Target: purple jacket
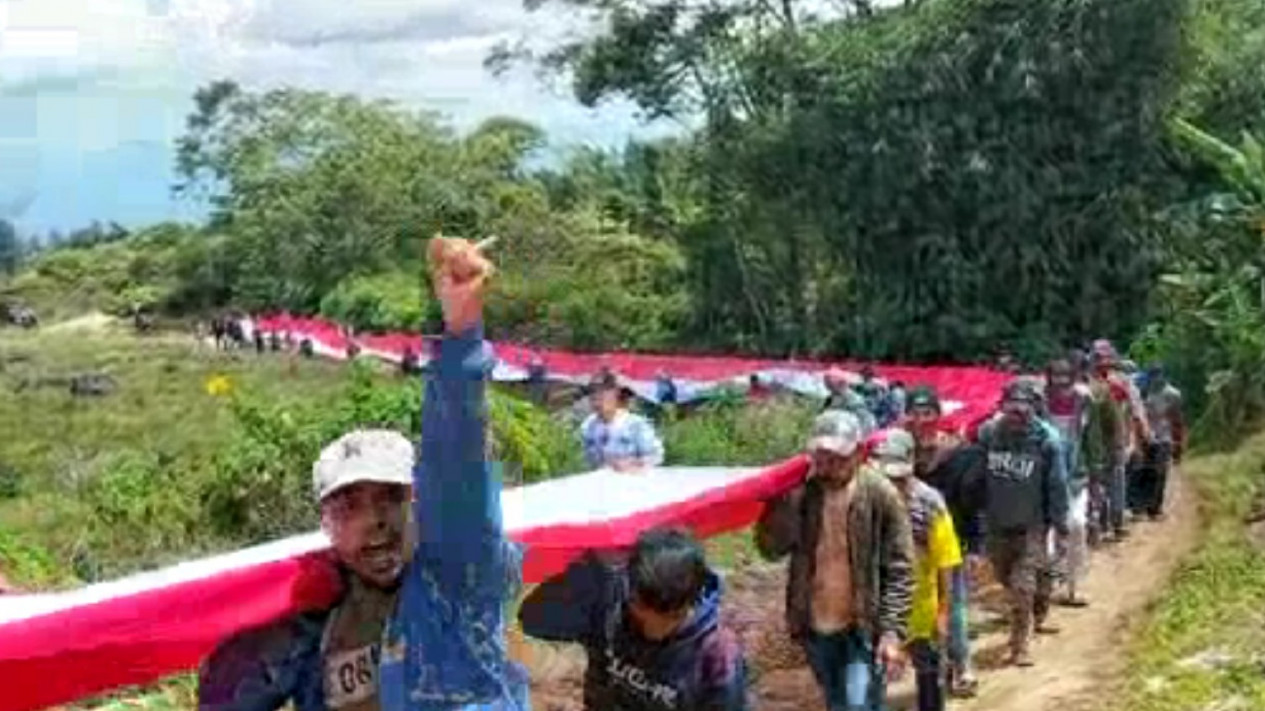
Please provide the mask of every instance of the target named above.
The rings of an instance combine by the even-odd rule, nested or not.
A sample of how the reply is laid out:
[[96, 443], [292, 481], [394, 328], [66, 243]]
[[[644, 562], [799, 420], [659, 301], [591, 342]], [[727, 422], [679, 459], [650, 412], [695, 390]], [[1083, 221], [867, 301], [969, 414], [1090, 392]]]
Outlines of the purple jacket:
[[588, 658], [584, 689], [585, 707], [591, 711], [745, 711], [745, 662], [736, 637], [719, 622], [720, 579], [711, 572], [689, 619], [672, 637], [658, 643], [645, 640], [629, 626], [626, 612], [630, 589], [624, 569], [606, 566], [592, 552], [573, 564], [561, 575], [537, 587], [523, 603], [518, 616], [525, 635], [541, 639], [582, 643]]

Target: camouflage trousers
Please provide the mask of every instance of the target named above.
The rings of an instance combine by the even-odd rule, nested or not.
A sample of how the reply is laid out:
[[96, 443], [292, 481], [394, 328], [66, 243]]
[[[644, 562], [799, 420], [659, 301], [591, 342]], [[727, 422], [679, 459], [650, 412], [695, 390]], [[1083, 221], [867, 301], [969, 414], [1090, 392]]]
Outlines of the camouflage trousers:
[[1054, 575], [1049, 554], [1047, 531], [1044, 526], [1026, 531], [989, 533], [987, 549], [995, 577], [1006, 590], [1009, 606], [1010, 646], [1012, 653], [1027, 652], [1035, 625], [1042, 624], [1049, 610]]

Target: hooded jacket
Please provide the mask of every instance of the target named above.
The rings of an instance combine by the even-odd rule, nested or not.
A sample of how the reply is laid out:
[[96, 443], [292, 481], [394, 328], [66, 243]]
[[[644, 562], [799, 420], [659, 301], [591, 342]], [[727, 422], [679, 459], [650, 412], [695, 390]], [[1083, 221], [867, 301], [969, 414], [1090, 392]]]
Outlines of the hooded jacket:
[[986, 492], [986, 525], [989, 533], [1006, 534], [1046, 527], [1065, 528], [1068, 510], [1068, 494], [1065, 468], [1066, 458], [1054, 427], [1035, 418], [1022, 428], [1014, 431], [997, 420], [986, 424], [979, 432], [979, 442], [985, 453], [983, 485]]
[[526, 636], [552, 641], [577, 642], [584, 646], [588, 659], [584, 687], [584, 700], [587, 711], [740, 711], [745, 708], [745, 666], [736, 637], [719, 623], [720, 578], [710, 571], [689, 619], [668, 638], [658, 642], [645, 639], [631, 627], [627, 612], [630, 594], [626, 569], [605, 564], [592, 552], [571, 565], [565, 572], [534, 589], [520, 606], [519, 621]]
[[[503, 537], [499, 485], [485, 455], [485, 377], [492, 362], [478, 326], [463, 336], [445, 336], [430, 369], [423, 406], [421, 457], [414, 470], [414, 519], [419, 539], [402, 577], [394, 608], [382, 632], [382, 641], [368, 653], [378, 663], [357, 669], [368, 683], [376, 683], [380, 711], [528, 711], [526, 671], [508, 659], [504, 636], [503, 607], [520, 581], [520, 550]], [[330, 612], [300, 615], [242, 633], [224, 642], [203, 664], [199, 678], [199, 711], [275, 711], [290, 701], [298, 711], [326, 711], [323, 639]]]

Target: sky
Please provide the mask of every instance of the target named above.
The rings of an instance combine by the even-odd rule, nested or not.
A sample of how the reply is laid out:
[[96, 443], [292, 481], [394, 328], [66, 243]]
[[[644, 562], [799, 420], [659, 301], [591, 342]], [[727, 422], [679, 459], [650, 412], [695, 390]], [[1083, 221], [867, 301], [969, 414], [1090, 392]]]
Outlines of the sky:
[[648, 135], [670, 129], [640, 125], [631, 107], [616, 102], [595, 110], [584, 109], [567, 96], [564, 87], [547, 86], [526, 68], [500, 80], [484, 71], [482, 60], [497, 41], [525, 39], [548, 43], [578, 29], [577, 23], [548, 10], [526, 13], [520, 0], [0, 0], [0, 218], [12, 220], [25, 233], [72, 229], [97, 220], [133, 227], [165, 219], [199, 219], [203, 207], [171, 197], [175, 138], [181, 135], [195, 89], [215, 79], [230, 78], [249, 89], [269, 89], [284, 85], [395, 100], [409, 106], [441, 111], [463, 129], [496, 114], [526, 118], [547, 130], [558, 147], [576, 144], [621, 146], [631, 135]]

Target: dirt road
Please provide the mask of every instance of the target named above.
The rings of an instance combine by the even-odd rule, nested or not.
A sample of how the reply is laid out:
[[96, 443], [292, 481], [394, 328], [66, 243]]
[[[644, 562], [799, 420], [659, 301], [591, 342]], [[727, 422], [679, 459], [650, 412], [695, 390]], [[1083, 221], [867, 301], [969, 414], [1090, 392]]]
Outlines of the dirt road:
[[[1056, 620], [1062, 628], [1061, 634], [1040, 640], [1034, 654], [1038, 664], [1029, 670], [997, 669], [983, 674], [980, 697], [959, 707], [975, 711], [1064, 711], [1093, 708], [1102, 685], [1118, 675], [1126, 661], [1122, 654], [1131, 624], [1137, 621], [1149, 602], [1162, 591], [1176, 567], [1197, 542], [1199, 525], [1198, 501], [1187, 483], [1179, 478], [1171, 482], [1168, 518], [1160, 523], [1142, 522], [1134, 524], [1132, 538], [1117, 546], [1100, 549], [1095, 555], [1085, 591], [1094, 604], [1084, 610], [1058, 610]], [[980, 640], [984, 665], [999, 658], [1004, 639], [998, 634]]]
[[[1097, 550], [1085, 591], [1092, 602], [1089, 608], [1076, 610], [1056, 608], [1052, 620], [1062, 628], [1059, 635], [1038, 639], [1033, 650], [1037, 665], [1032, 669], [997, 668], [1004, 653], [1005, 635], [999, 612], [986, 601], [973, 612], [973, 628], [979, 633], [974, 648], [982, 682], [978, 698], [950, 704], [953, 709], [964, 711], [1063, 711], [1092, 708], [1095, 688], [1121, 670], [1123, 645], [1130, 624], [1162, 588], [1177, 564], [1196, 542], [1198, 523], [1197, 502], [1185, 483], [1177, 478], [1171, 485], [1169, 517], [1161, 523], [1137, 522], [1129, 541]], [[799, 651], [786, 641], [782, 628], [783, 573], [780, 567], [758, 567], [729, 576], [724, 617], [741, 635], [755, 671], [754, 711], [816, 711], [824, 706]], [[574, 648], [531, 644], [533, 707], [545, 711], [579, 711], [583, 661]], [[891, 689], [891, 710], [912, 709], [912, 684], [908, 679]]]

